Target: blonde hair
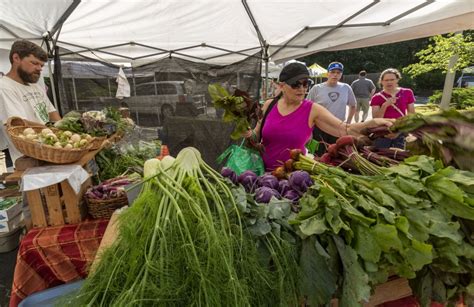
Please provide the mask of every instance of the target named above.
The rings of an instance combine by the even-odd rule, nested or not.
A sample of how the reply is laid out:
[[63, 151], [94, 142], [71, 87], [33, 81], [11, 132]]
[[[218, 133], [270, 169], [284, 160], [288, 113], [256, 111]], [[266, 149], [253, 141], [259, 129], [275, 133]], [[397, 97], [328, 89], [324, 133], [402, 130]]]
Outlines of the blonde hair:
[[379, 86], [382, 86], [382, 82], [383, 78], [386, 74], [394, 74], [399, 81], [402, 78], [401, 75], [401, 74], [397, 69], [393, 68], [387, 68], [389, 69], [385, 69], [381, 74], [378, 81]]

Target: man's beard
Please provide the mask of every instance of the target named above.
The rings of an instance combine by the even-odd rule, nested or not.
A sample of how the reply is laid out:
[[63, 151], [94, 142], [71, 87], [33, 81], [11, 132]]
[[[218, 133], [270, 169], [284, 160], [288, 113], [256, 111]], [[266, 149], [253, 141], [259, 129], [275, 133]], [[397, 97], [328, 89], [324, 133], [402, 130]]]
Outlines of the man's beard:
[[17, 73], [24, 83], [34, 83], [38, 82], [40, 75], [41, 74], [36, 74], [32, 73], [30, 74], [25, 71], [20, 67], [17, 68]]

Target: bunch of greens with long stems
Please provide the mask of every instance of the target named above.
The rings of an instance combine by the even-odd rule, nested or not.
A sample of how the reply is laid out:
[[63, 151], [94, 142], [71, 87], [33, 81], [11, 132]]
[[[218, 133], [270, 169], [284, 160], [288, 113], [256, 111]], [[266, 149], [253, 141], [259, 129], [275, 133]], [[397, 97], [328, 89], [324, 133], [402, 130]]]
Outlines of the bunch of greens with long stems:
[[[397, 275], [409, 279], [410, 285], [423, 307], [432, 301], [454, 303], [462, 295], [469, 306], [474, 302], [474, 249], [473, 245], [474, 213], [474, 173], [443, 166], [442, 162], [426, 156], [411, 156], [398, 165], [387, 168], [378, 167], [380, 174], [368, 176], [350, 174], [339, 168], [326, 165], [299, 154], [292, 155], [294, 169], [303, 169], [311, 173], [314, 183], [299, 201], [301, 210], [291, 223], [298, 229], [302, 239], [301, 270], [306, 273], [301, 279], [310, 304], [325, 304], [334, 296], [339, 297], [341, 306], [359, 306], [368, 299], [375, 286], [386, 281], [390, 275]], [[325, 279], [324, 283], [319, 282], [318, 278]]]
[[119, 235], [117, 241], [102, 254], [100, 262], [88, 278], [79, 293], [70, 299], [71, 305], [106, 306], [292, 306], [297, 305], [298, 295], [294, 286], [295, 265], [286, 261], [284, 249], [277, 245], [278, 239], [269, 235], [267, 241], [270, 258], [262, 256], [252, 235], [245, 229], [239, 209], [232, 193], [224, 179], [201, 159], [199, 152], [193, 148], [185, 148], [179, 153], [171, 167], [165, 170], [159, 163], [157, 174], [146, 179], [140, 195], [130, 208], [119, 217]]

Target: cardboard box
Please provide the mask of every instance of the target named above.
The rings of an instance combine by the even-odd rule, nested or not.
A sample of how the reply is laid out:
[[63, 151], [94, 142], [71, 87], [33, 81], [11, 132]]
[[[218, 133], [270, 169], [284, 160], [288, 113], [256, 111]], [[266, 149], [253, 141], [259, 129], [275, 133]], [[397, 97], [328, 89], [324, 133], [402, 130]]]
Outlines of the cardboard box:
[[11, 220], [14, 217], [21, 213], [22, 209], [22, 201], [21, 197], [9, 197], [0, 200], [0, 222], [3, 222]]
[[7, 233], [12, 231], [22, 225], [22, 213], [18, 214], [9, 220], [0, 222], [0, 233]]

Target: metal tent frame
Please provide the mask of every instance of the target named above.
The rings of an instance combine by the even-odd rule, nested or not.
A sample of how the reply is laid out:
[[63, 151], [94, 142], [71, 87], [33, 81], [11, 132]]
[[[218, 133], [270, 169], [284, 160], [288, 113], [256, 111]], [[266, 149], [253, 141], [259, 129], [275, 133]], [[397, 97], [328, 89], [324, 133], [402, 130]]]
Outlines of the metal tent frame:
[[[53, 77], [51, 70], [51, 59], [55, 56], [68, 56], [77, 55], [85, 58], [89, 58], [83, 54], [89, 52], [95, 55], [100, 59], [100, 54], [117, 57], [129, 61], [134, 61], [149, 58], [156, 56], [177, 56], [193, 60], [205, 62], [212, 59], [233, 55], [239, 55], [247, 57], [255, 57], [256, 51], [261, 51], [261, 58], [265, 64], [265, 77], [264, 88], [266, 89], [268, 85], [268, 63], [270, 59], [286, 48], [301, 49], [301, 55], [305, 54], [304, 50], [309, 50], [310, 46], [320, 41], [338, 29], [345, 28], [387, 27], [396, 21], [421, 9], [434, 3], [436, 0], [425, 0], [421, 3], [411, 8], [408, 8], [397, 15], [383, 22], [363, 23], [348, 23], [358, 16], [381, 3], [381, 0], [374, 0], [336, 24], [321, 26], [306, 26], [301, 29], [283, 44], [270, 44], [264, 36], [247, 0], [241, 0], [241, 3], [258, 37], [259, 46], [252, 47], [240, 50], [230, 50], [204, 42], [200, 44], [196, 44], [175, 49], [169, 49], [153, 46], [136, 41], [123, 42], [119, 44], [109, 45], [93, 48], [76, 44], [68, 41], [60, 40], [62, 26], [80, 4], [82, 0], [72, 0], [72, 2], [53, 26], [50, 31], [44, 33], [42, 37], [30, 38], [25, 39], [36, 40], [40, 40], [45, 44], [48, 54], [48, 66], [51, 78]], [[123, 54], [113, 52], [113, 48], [131, 46], [142, 47], [143, 50], [150, 50], [150, 52], [139, 56], [133, 57]], [[186, 52], [198, 48], [209, 48], [220, 52], [219, 54], [206, 57], [200, 57], [192, 55]], [[291, 44], [297, 39], [314, 31], [319, 31], [325, 30], [308, 42], [304, 44]], [[15, 33], [5, 25], [0, 24], [0, 28], [11, 34], [14, 38], [0, 38], [0, 41], [11, 41], [21, 37]], [[80, 49], [75, 51], [68, 51], [57, 54], [55, 54], [58, 44], [64, 47], [69, 46]], [[57, 99], [54, 93], [54, 102], [57, 107]], [[52, 92], [55, 93], [54, 87]]]

